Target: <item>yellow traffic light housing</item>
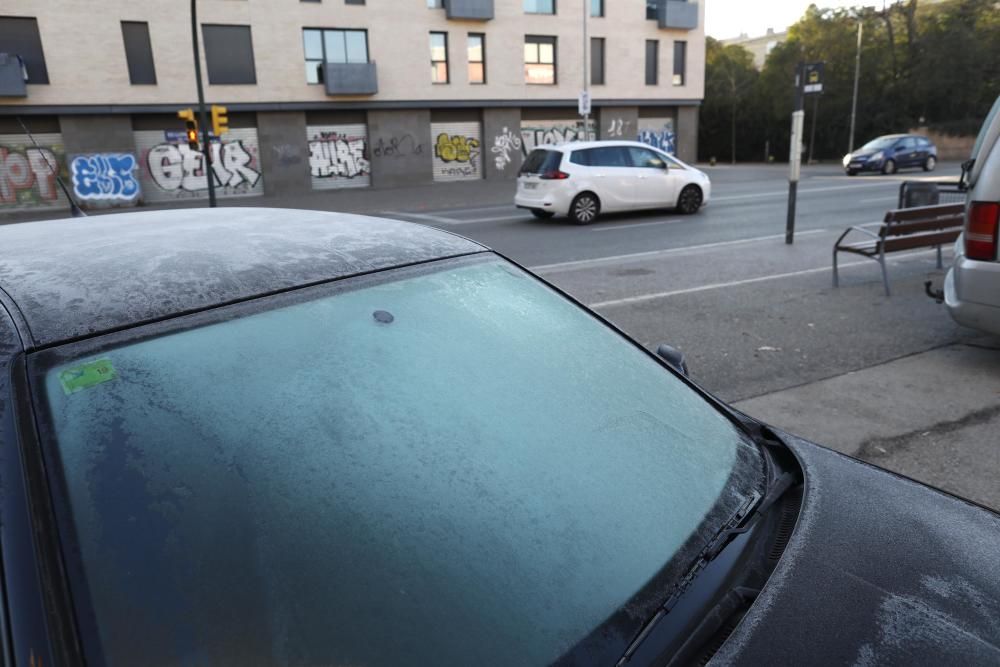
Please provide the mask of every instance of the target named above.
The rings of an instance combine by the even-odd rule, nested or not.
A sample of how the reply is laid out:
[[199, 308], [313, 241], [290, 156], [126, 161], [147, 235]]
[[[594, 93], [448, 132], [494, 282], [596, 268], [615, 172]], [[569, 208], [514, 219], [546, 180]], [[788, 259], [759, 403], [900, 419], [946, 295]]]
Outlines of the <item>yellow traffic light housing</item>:
[[189, 148], [195, 151], [199, 151], [199, 131], [197, 122], [193, 110], [189, 108], [187, 109], [179, 110], [177, 114], [179, 118], [185, 120], [186, 138]]
[[225, 106], [217, 105], [212, 105], [211, 110], [213, 133], [217, 138], [229, 130], [228, 122], [227, 109]]

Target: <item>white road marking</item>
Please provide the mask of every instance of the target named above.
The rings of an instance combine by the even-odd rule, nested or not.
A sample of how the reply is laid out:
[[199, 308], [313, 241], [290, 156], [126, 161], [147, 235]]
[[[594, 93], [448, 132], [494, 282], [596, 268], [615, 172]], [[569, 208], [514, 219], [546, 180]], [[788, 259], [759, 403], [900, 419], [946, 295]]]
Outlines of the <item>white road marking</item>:
[[[818, 188], [801, 189], [796, 193], [799, 196], [816, 192], [822, 192], [879, 187], [886, 187], [892, 183], [881, 182], [865, 184], [838, 186], [833, 186]], [[745, 199], [780, 196], [787, 196], [789, 191], [785, 190], [743, 195], [736, 195], [719, 197], [713, 196], [709, 199], [709, 203], [721, 201], [732, 201]]]
[[[643, 259], [714, 248], [745, 244], [780, 239], [784, 239], [784, 233], [765, 236], [671, 248], [653, 251], [646, 251], [635, 253], [610, 256], [581, 260], [577, 260], [529, 267], [534, 273], [551, 273], [588, 267], [627, 260]], [[796, 236], [803, 236], [826, 233], [825, 229], [797, 231]]]
[[468, 219], [449, 219], [446, 224], [453, 224], [457, 225], [504, 221], [523, 220], [532, 216], [527, 210], [522, 213], [518, 214], [516, 213], [504, 216], [498, 216]]
[[424, 220], [446, 224], [452, 224], [461, 223], [462, 221], [450, 218], [426, 214], [408, 212], [392, 211], [384, 211], [380, 213], [385, 215], [398, 216], [406, 218], [415, 218], [419, 220]]
[[440, 212], [449, 214], [460, 213], [472, 213], [481, 211], [508, 210], [512, 208], [512, 204], [508, 204], [471, 208], [453, 208], [440, 211]]
[[590, 231], [598, 232], [611, 231], [628, 228], [667, 224], [671, 223], [682, 222], [684, 219], [674, 218], [673, 219], [661, 220], [647, 222], [613, 225], [609, 225], [602, 227], [594, 227], [590, 228]]
[[[762, 282], [812, 274], [826, 271], [832, 273], [832, 265], [796, 271], [712, 284], [616, 299], [587, 304], [591, 308], [601, 308], [638, 303], [679, 295], [730, 287], [735, 287]], [[873, 261], [858, 261], [839, 264], [840, 269], [864, 265], [873, 266]], [[898, 263], [904, 258], [936, 252], [932, 250], [927, 250], [907, 254], [889, 263], [893, 264]]]
[[898, 193], [888, 193], [881, 197], [861, 199], [856, 201], [856, 203], [862, 203], [885, 202], [888, 200], [895, 201], [898, 203]]

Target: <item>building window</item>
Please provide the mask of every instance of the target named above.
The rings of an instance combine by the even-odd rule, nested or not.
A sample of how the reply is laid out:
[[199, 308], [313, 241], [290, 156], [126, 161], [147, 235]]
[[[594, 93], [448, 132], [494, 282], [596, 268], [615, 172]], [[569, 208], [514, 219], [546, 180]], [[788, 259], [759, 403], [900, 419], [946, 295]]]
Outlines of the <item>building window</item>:
[[157, 83], [148, 26], [148, 22], [140, 22], [122, 21], [121, 25], [127, 65], [131, 85], [153, 85]]
[[16, 17], [0, 17], [0, 51], [20, 56], [27, 71], [27, 84], [48, 84], [49, 80], [36, 18]]
[[365, 0], [345, 0], [345, 4], [350, 5], [365, 5]]
[[556, 14], [556, 0], [523, 0], [523, 5], [525, 13], [542, 14]]
[[677, 86], [681, 86], [685, 85], [686, 75], [686, 41], [674, 41], [673, 85]]
[[433, 9], [440, 9], [444, 8], [444, 0], [427, 0], [427, 7]]
[[202, 24], [202, 31], [209, 84], [256, 84], [255, 66], [250, 25], [220, 25]]
[[525, 80], [528, 84], [551, 85], [556, 84], [556, 37], [546, 36], [526, 36], [525, 40], [524, 55]]
[[605, 39], [595, 37], [590, 40], [591, 85], [603, 85], [605, 81]]
[[485, 35], [480, 33], [469, 33], [468, 38], [467, 50], [468, 56], [468, 70], [469, 82], [473, 84], [486, 84], [485, 56]]
[[323, 82], [323, 63], [368, 63], [367, 31], [363, 30], [319, 29], [303, 29], [303, 38], [307, 84], [317, 84]]
[[604, 0], [590, 0], [590, 17], [604, 17]]
[[647, 40], [645, 43], [645, 85], [658, 85], [658, 80], [659, 44], [658, 40]]
[[449, 84], [447, 33], [441, 32], [430, 32], [431, 75], [432, 83], [439, 84]]
[[659, 0], [646, 0], [646, 20], [658, 20], [658, 14]]

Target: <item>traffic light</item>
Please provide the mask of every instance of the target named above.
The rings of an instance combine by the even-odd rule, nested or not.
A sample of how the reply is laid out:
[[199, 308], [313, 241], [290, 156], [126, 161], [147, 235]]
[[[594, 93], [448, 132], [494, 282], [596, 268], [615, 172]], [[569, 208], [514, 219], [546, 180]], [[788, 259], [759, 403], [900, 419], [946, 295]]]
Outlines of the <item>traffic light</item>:
[[177, 116], [185, 121], [186, 133], [186, 138], [189, 148], [195, 151], [199, 151], [199, 131], [197, 122], [193, 110], [189, 108], [177, 111]]
[[227, 109], [225, 106], [217, 105], [212, 105], [211, 110], [213, 133], [218, 138], [229, 129], [228, 124]]

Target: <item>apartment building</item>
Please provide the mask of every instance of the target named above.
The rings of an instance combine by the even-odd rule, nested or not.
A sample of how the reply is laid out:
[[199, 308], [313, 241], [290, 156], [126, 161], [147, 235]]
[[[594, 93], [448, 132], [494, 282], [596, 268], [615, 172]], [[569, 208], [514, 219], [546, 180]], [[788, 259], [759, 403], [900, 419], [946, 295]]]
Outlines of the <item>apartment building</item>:
[[198, 0], [198, 31], [206, 102], [228, 106], [231, 129], [213, 142], [210, 169], [199, 153], [188, 148], [177, 112], [197, 101], [189, 3], [103, 0], [98, 7], [78, 0], [5, 0], [0, 11], [0, 210], [67, 205], [50, 171], [60, 169], [78, 201], [93, 208], [206, 197], [209, 172], [221, 197], [300, 193], [351, 187], [382, 187], [456, 180], [514, 178], [524, 156], [537, 144], [581, 139], [585, 132], [576, 104], [586, 76], [593, 102], [592, 133], [602, 138], [641, 139], [693, 161], [704, 75], [704, 4], [679, 0]]

